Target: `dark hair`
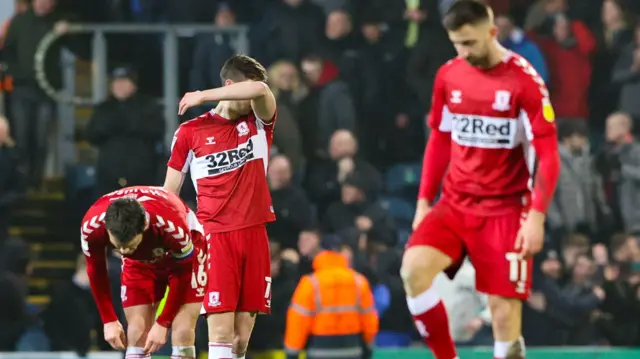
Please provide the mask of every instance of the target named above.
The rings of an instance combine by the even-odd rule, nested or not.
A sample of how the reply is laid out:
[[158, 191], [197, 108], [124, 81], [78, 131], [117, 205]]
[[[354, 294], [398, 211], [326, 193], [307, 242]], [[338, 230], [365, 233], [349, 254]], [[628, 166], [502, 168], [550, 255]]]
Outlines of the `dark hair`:
[[576, 135], [584, 137], [588, 137], [588, 129], [586, 123], [583, 121], [573, 120], [568, 121], [563, 121], [558, 123], [558, 133], [560, 140], [566, 139]]
[[239, 54], [233, 56], [226, 61], [220, 72], [220, 76], [223, 83], [227, 80], [231, 80], [236, 82], [248, 80], [266, 82], [267, 80], [267, 72], [263, 65], [253, 58], [243, 54]]
[[454, 2], [445, 14], [443, 18], [443, 25], [447, 31], [457, 31], [465, 25], [474, 25], [481, 22], [490, 20], [491, 14], [491, 10], [489, 6], [477, 0], [459, 0]]
[[105, 216], [105, 227], [120, 243], [125, 244], [129, 242], [138, 235], [144, 232], [146, 219], [146, 213], [143, 207], [137, 200], [130, 198], [120, 198], [113, 201], [108, 207]]

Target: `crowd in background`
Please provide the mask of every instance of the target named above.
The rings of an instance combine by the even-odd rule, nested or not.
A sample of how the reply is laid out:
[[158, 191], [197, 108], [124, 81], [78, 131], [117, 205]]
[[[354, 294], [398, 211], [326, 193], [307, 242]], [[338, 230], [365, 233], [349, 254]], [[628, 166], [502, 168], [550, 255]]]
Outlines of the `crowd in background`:
[[[435, 71], [456, 54], [439, 20], [453, 0], [236, 0], [228, 2], [205, 0], [91, 0], [34, 0], [30, 9], [26, 0], [17, 0], [16, 15], [2, 33], [2, 58], [13, 87], [7, 102], [7, 121], [0, 121], [0, 230], [6, 238], [7, 213], [24, 192], [25, 177], [30, 188], [41, 190], [46, 137], [56, 120], [53, 101], [40, 90], [34, 78], [33, 57], [37, 43], [48, 30], [64, 31], [65, 21], [159, 23], [210, 23], [220, 27], [242, 24], [250, 25], [251, 54], [268, 68], [270, 86], [279, 104], [273, 151], [267, 175], [278, 220], [267, 227], [271, 239], [273, 283], [272, 316], [259, 317], [251, 343], [252, 350], [282, 348], [286, 307], [301, 275], [311, 272], [314, 255], [324, 248], [340, 246], [354, 268], [369, 278], [381, 322], [377, 346], [409, 345], [415, 337], [399, 274], [402, 248], [409, 235], [419, 180], [422, 155], [428, 132], [425, 126]], [[582, 345], [640, 346], [640, 175], [640, 144], [634, 138], [640, 131], [640, 39], [640, 2], [616, 0], [485, 0], [494, 8], [499, 43], [528, 59], [548, 84], [557, 119], [562, 165], [559, 185], [547, 217], [547, 239], [544, 251], [536, 257], [533, 293], [525, 304], [523, 332], [529, 346]], [[110, 97], [96, 106], [82, 138], [98, 149], [96, 196], [125, 185], [160, 184], [166, 156], [162, 112], [155, 100], [162, 81], [159, 37], [149, 36], [109, 36], [109, 61], [113, 65]], [[491, 345], [492, 339], [486, 297], [473, 291], [473, 265], [467, 261], [454, 281], [436, 280], [449, 311], [454, 339], [461, 345]], [[221, 34], [202, 34], [180, 41], [181, 91], [221, 86], [217, 70], [236, 49], [237, 37]], [[58, 322], [68, 308], [54, 298], [51, 305], [40, 317], [55, 349], [88, 350], [88, 336], [82, 346], [61, 334]], [[60, 301], [92, 302], [80, 262], [78, 273], [63, 288]], [[90, 53], [83, 38], [71, 36], [61, 43], [81, 58]], [[27, 271], [24, 262], [4, 269], [3, 280], [17, 282]], [[21, 335], [0, 333], [0, 351], [14, 348]], [[60, 71], [54, 54], [47, 61], [47, 76], [58, 85]], [[84, 305], [88, 326], [101, 327], [91, 305]], [[184, 196], [193, 203], [193, 190], [186, 189]], [[207, 109], [200, 109], [189, 114], [194, 117]]]

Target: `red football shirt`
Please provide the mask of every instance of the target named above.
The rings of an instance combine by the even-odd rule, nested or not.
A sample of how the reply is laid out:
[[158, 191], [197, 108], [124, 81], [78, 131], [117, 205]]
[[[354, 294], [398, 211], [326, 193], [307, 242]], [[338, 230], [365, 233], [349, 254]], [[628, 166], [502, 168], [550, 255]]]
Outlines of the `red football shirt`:
[[472, 66], [462, 59], [456, 58], [441, 67], [435, 78], [432, 107], [428, 121], [429, 127], [451, 135], [451, 156], [443, 187], [443, 199], [463, 210], [483, 214], [497, 214], [518, 208], [527, 201], [532, 189], [536, 155], [533, 144], [539, 139], [551, 139], [556, 142], [556, 130], [553, 111], [544, 82], [529, 63], [518, 55], [508, 52], [502, 62], [490, 69], [482, 69]]
[[231, 231], [269, 222], [276, 219], [266, 178], [266, 173], [273, 136], [274, 119], [267, 124], [252, 113], [234, 120], [227, 120], [212, 111], [179, 125], [174, 137], [168, 166], [184, 173], [190, 170], [192, 180], [197, 193], [198, 205], [197, 216], [206, 226], [208, 232], [216, 233]]
[[119, 198], [128, 197], [137, 199], [145, 209], [149, 225], [148, 229], [143, 233], [143, 240], [132, 254], [125, 256], [123, 260], [132, 261], [132, 265], [151, 266], [164, 266], [169, 264], [174, 260], [190, 258], [194, 251], [192, 239], [192, 231], [200, 232], [204, 237], [204, 232], [195, 215], [179, 197], [161, 187], [141, 186], [135, 186], [121, 189], [105, 195], [98, 199], [95, 204], [91, 206], [84, 216], [81, 227], [81, 247], [87, 261], [87, 272], [89, 276], [91, 287], [100, 313], [104, 323], [117, 320], [111, 299], [105, 257], [107, 248], [112, 248], [104, 223], [105, 212], [112, 201]]

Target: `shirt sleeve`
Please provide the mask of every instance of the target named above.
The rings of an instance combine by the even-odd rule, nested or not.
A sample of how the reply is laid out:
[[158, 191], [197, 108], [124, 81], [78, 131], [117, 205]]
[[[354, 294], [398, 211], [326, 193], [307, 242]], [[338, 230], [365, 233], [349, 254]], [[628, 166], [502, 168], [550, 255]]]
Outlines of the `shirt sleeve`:
[[446, 105], [446, 89], [444, 77], [444, 67], [441, 67], [435, 77], [432, 99], [432, 105], [427, 122], [431, 130], [425, 150], [418, 199], [426, 199], [430, 204], [434, 201], [449, 163], [451, 152], [451, 139], [450, 135], [452, 124], [452, 120]]
[[175, 131], [172, 142], [170, 157], [167, 166], [172, 168], [185, 174], [188, 170], [192, 159], [192, 152], [188, 130], [182, 125]]
[[522, 90], [518, 98], [527, 138], [532, 148], [528, 148], [526, 159], [534, 177], [532, 197], [532, 209], [545, 213], [552, 199], [558, 180], [560, 169], [560, 164], [555, 116], [546, 85], [534, 69], [529, 64], [523, 63], [522, 67], [524, 72], [522, 83]]
[[92, 292], [103, 323], [110, 323], [118, 320], [113, 304], [111, 296], [110, 284], [107, 270], [106, 257], [107, 244], [108, 240], [106, 231], [103, 225], [103, 215], [96, 215], [85, 220], [81, 227], [81, 247], [86, 259], [87, 265], [87, 272]]

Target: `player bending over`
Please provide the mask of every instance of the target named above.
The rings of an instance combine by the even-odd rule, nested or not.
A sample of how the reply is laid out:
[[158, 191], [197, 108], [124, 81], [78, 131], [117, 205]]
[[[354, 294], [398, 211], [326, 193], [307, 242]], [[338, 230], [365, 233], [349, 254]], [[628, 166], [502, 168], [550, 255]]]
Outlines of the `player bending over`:
[[197, 214], [207, 233], [209, 281], [203, 307], [208, 322], [210, 359], [233, 358], [244, 358], [257, 313], [270, 313], [271, 297], [270, 254], [265, 224], [275, 219], [266, 177], [266, 172], [276, 116], [276, 102], [266, 83], [266, 70], [256, 60], [244, 55], [236, 55], [227, 60], [221, 71], [223, 87], [209, 90], [187, 93], [180, 102], [179, 114], [183, 114], [188, 108], [210, 101], [220, 101], [213, 110], [181, 125], [175, 134], [164, 187], [175, 193], [179, 193], [186, 172], [189, 168], [197, 192], [198, 206]]
[[[179, 197], [160, 187], [138, 186], [125, 188], [102, 196], [86, 213], [81, 228], [81, 246], [87, 260], [87, 270], [93, 294], [104, 325], [105, 340], [116, 349], [126, 349], [125, 359], [136, 359], [149, 357], [165, 343], [169, 326], [172, 330], [172, 359], [195, 359], [195, 328], [204, 293], [206, 283], [204, 243], [204, 231], [194, 215]], [[122, 256], [121, 297], [128, 326], [126, 338], [121, 324], [116, 316], [112, 302], [106, 262], [106, 252], [107, 248], [115, 248]], [[162, 312], [154, 322], [157, 307], [169, 285], [169, 294]]]
[[[432, 106], [428, 122], [432, 131], [426, 147], [414, 229], [403, 258], [402, 275], [406, 288], [408, 306], [419, 331], [437, 359], [452, 359], [457, 357], [449, 332], [447, 315], [438, 294], [432, 287], [433, 278], [444, 269], [451, 278], [456, 273], [465, 256], [469, 256], [476, 270], [476, 289], [488, 294], [493, 321], [494, 358], [520, 359], [525, 357], [524, 343], [521, 333], [522, 300], [528, 297], [531, 282], [532, 256], [540, 250], [543, 242], [545, 213], [554, 192], [559, 172], [559, 158], [554, 116], [545, 84], [530, 64], [518, 55], [506, 50], [498, 44], [491, 8], [478, 1], [460, 0], [455, 2], [442, 19], [459, 56], [439, 68], [434, 84]], [[444, 176], [443, 192], [439, 203], [432, 205]]]

